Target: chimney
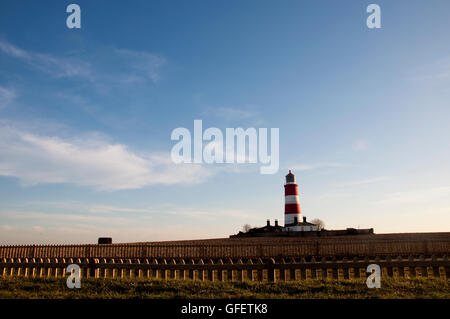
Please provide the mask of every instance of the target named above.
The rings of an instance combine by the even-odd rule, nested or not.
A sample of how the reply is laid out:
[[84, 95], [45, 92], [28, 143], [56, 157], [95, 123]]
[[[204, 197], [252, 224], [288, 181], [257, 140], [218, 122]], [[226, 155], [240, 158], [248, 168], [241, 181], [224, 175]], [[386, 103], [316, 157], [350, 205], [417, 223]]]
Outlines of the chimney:
[[278, 221], [279, 220], [275, 219], [275, 226], [278, 227]]
[[306, 217], [303, 217], [303, 222], [306, 223]]
[[267, 219], [267, 226], [270, 226], [270, 219]]

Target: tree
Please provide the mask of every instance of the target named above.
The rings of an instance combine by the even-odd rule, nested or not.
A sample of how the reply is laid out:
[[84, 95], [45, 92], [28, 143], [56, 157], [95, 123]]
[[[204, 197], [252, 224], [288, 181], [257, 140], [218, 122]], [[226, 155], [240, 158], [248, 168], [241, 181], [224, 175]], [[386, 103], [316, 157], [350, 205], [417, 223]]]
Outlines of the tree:
[[251, 228], [251, 225], [247, 224], [244, 224], [242, 228], [244, 233], [248, 232]]
[[310, 222], [317, 225], [318, 227], [318, 229], [319, 231], [325, 228], [325, 224], [322, 220], [318, 219], [314, 219]]

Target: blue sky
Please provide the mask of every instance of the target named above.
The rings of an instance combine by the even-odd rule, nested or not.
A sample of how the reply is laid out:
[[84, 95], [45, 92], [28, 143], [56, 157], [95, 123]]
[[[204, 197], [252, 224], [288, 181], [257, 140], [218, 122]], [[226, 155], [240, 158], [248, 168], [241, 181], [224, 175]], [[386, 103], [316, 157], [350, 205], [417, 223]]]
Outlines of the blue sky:
[[[100, 236], [111, 236], [115, 242], [222, 237], [235, 233], [246, 223], [262, 226], [267, 218], [283, 220], [283, 181], [288, 168], [293, 169], [299, 183], [303, 213], [308, 219], [321, 218], [330, 230], [349, 227], [374, 227], [375, 232], [449, 231], [450, 221], [450, 40], [450, 3], [446, 1], [373, 1], [381, 6], [382, 29], [367, 29], [366, 24], [368, 1], [77, 1], [81, 8], [82, 29], [78, 30], [66, 28], [66, 8], [70, 1], [6, 1], [0, 3], [0, 243], [92, 243]], [[169, 139], [172, 130], [180, 126], [193, 130], [194, 119], [202, 119], [204, 127], [280, 128], [280, 170], [274, 175], [259, 175], [259, 164], [233, 165], [173, 165], [168, 154], [175, 143]]]

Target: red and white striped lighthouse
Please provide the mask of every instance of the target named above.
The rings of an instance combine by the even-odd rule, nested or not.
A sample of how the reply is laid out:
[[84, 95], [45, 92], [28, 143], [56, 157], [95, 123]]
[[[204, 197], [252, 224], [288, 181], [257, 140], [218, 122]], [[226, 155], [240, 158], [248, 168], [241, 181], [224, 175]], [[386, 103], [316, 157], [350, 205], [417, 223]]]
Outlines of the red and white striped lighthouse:
[[286, 184], [284, 185], [285, 191], [285, 226], [293, 224], [301, 221], [300, 216], [301, 218], [301, 213], [299, 199], [298, 190], [298, 186], [296, 183], [295, 175], [291, 173], [290, 169], [289, 172], [286, 176]]

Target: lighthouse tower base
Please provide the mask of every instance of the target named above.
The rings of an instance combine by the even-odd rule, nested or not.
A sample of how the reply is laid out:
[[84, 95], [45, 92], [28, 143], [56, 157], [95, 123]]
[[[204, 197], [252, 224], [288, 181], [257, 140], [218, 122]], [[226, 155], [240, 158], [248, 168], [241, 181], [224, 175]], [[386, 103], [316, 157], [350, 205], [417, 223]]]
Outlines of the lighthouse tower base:
[[[303, 221], [301, 222], [296, 221], [296, 217], [293, 222], [285, 225], [286, 226], [282, 228], [282, 231], [305, 232], [303, 231], [317, 231], [318, 229], [318, 225], [311, 223], [310, 223], [306, 221], [306, 217], [303, 217]], [[290, 215], [285, 215], [286, 217]]]

